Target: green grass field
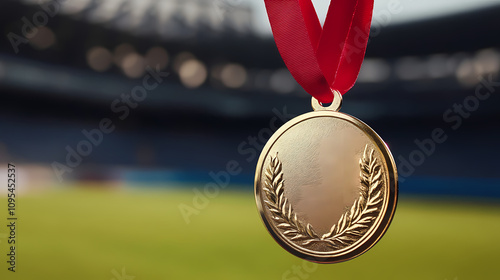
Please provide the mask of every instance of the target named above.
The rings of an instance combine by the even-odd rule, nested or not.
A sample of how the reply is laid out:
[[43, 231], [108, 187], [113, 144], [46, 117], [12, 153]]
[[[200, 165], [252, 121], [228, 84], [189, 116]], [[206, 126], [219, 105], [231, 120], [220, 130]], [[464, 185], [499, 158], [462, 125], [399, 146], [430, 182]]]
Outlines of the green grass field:
[[[191, 204], [193, 196], [192, 191], [138, 189], [128, 190], [109, 190], [85, 189], [75, 187], [23, 195], [18, 200], [18, 232], [17, 273], [7, 272], [6, 253], [6, 211], [1, 211], [0, 246], [0, 279], [62, 279], [81, 280], [206, 279], [437, 279], [499, 279], [500, 227], [500, 205], [486, 205], [417, 200], [400, 200], [392, 225], [382, 240], [372, 249], [360, 257], [344, 263], [329, 265], [308, 264], [284, 251], [269, 236], [259, 218], [252, 195], [248, 192], [225, 192], [210, 200], [210, 204], [187, 225], [178, 210], [179, 203]], [[306, 267], [295, 275], [294, 266]], [[6, 205], [3, 197], [0, 205]]]

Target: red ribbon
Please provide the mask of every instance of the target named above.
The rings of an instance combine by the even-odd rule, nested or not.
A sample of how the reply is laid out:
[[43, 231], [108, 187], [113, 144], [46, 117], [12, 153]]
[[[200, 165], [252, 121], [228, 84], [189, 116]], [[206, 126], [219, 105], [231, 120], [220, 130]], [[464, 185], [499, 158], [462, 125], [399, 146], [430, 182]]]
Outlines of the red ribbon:
[[277, 47], [288, 69], [299, 84], [311, 95], [323, 103], [330, 103], [333, 99], [332, 90], [337, 90], [342, 94], [346, 93], [355, 83], [364, 57], [370, 29], [373, 9], [373, 0], [331, 0], [327, 16], [323, 28], [320, 23], [311, 0], [265, 0], [267, 10]]

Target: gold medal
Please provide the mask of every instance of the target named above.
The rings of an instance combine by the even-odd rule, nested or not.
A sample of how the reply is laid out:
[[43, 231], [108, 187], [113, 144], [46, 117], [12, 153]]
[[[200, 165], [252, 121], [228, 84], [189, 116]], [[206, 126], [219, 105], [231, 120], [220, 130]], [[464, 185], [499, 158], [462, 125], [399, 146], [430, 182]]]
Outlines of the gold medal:
[[397, 172], [394, 160], [386, 144], [371, 128], [361, 121], [349, 115], [339, 112], [343, 96], [335, 90], [332, 106], [323, 107], [314, 97], [312, 103], [314, 111], [295, 118], [283, 125], [271, 138], [265, 146], [258, 161], [255, 180], [255, 196], [258, 209], [265, 225], [272, 236], [284, 249], [301, 258], [318, 263], [334, 263], [349, 260], [367, 251], [381, 238], [389, 226], [395, 211], [397, 200]]

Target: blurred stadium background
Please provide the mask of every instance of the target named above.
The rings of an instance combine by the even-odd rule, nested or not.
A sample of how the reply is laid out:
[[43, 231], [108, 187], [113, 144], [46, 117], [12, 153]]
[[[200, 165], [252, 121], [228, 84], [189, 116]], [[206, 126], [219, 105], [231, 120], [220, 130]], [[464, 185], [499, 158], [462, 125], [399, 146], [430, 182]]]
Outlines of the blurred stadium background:
[[[400, 170], [400, 201], [393, 224], [384, 238], [373, 250], [350, 262], [335, 265], [309, 266], [280, 249], [264, 231], [253, 202], [252, 186], [256, 159], [253, 153], [258, 152], [274, 125], [282, 125], [284, 118], [310, 111], [310, 98], [287, 72], [271, 37], [262, 1], [226, 0], [126, 0], [0, 1], [0, 19], [3, 37], [0, 46], [0, 142], [1, 180], [6, 181], [7, 162], [17, 164], [19, 202], [18, 273], [7, 272], [5, 226], [0, 227], [0, 279], [214, 279], [463, 279], [497, 279], [500, 224], [499, 113], [500, 67], [500, 1], [376, 1], [374, 27], [358, 83], [344, 99], [343, 111], [358, 117], [374, 128], [390, 146]], [[64, 172], [60, 181], [53, 169], [55, 162], [66, 164], [68, 151], [87, 139], [83, 132], [98, 128], [103, 118], [110, 118], [116, 129], [102, 138], [71, 172]], [[140, 85], [152, 70], [170, 74], [125, 116], [113, 109], [114, 102]], [[208, 183], [217, 183], [230, 160], [237, 163], [240, 170], [216, 196], [207, 198], [186, 223], [178, 206], [191, 206]], [[435, 128], [443, 129], [448, 139], [426, 155], [415, 142], [430, 138]], [[330, 1], [314, 1], [320, 9]], [[0, 194], [6, 194], [6, 183], [2, 183]], [[1, 211], [2, 225], [8, 211]]]

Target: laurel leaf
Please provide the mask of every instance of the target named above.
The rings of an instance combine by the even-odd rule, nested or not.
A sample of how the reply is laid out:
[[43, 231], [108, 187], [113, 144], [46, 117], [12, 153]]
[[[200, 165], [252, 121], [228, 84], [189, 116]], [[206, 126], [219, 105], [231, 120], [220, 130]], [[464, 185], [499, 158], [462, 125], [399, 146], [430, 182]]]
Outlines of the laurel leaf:
[[368, 216], [363, 218], [358, 222], [361, 224], [370, 222], [373, 218], [374, 220], [374, 217], [370, 216]]
[[287, 223], [280, 223], [282, 224], [278, 224], [277, 227], [291, 227], [291, 224]]
[[290, 204], [288, 206], [288, 217], [287, 215], [288, 220], [292, 220], [292, 208]]
[[269, 200], [264, 200], [275, 221], [283, 221], [276, 226], [276, 227], [284, 230], [283, 234], [291, 238], [291, 240], [306, 240], [307, 245], [317, 239], [317, 236], [309, 223], [305, 228], [298, 218], [288, 200], [284, 195], [284, 184], [282, 168], [282, 163], [279, 161], [277, 153], [276, 156], [270, 158], [270, 164], [266, 171], [266, 178], [264, 183], [265, 187], [263, 188]]
[[362, 236], [364, 232], [364, 228], [357, 230], [353, 230], [346, 233], [347, 234], [354, 237], [358, 237]]
[[310, 236], [314, 237], [318, 237], [318, 236], [310, 224], [309, 224], [306, 226], [307, 232], [309, 235]]
[[374, 149], [369, 150], [366, 144], [362, 157], [359, 162], [360, 166], [360, 197], [354, 202], [353, 206], [342, 215], [337, 225], [337, 227], [333, 226], [329, 233], [322, 236], [322, 239], [330, 246], [336, 248], [341, 248], [347, 246], [357, 239], [355, 237], [362, 236], [364, 232], [368, 229], [375, 217], [371, 215], [379, 210], [378, 204], [383, 200], [382, 183], [383, 185], [381, 167], [374, 155]]
[[347, 214], [348, 216], [347, 211], [341, 218], [341, 226], [340, 224], [339, 228], [342, 229], [343, 232], [346, 226]]
[[339, 243], [341, 243], [339, 244], [343, 247], [348, 245], [348, 243], [346, 242], [347, 241], [342, 238], [345, 236], [339, 236], [335, 241]]
[[290, 229], [292, 230], [288, 230], [282, 233], [285, 235], [295, 234], [299, 232], [295, 229]]
[[376, 208], [373, 208], [365, 210], [364, 214], [366, 215], [377, 211], [379, 209]]
[[359, 200], [355, 203], [357, 203], [356, 213], [355, 211], [356, 220], [360, 220], [359, 219], [361, 216], [362, 212], [362, 208], [364, 208], [366, 204], [366, 199], [363, 197], [361, 197], [360, 200]]
[[334, 224], [328, 233], [324, 234], [322, 237], [322, 239], [326, 239], [332, 237], [336, 231], [337, 226], [338, 225]]
[[[281, 179], [272, 183], [277, 186], [276, 189], [276, 194], [279, 195], [283, 192], [283, 180]], [[280, 177], [282, 177], [281, 175]]]
[[291, 238], [292, 241], [294, 241], [307, 240], [309, 237], [299, 234], [300, 235], [297, 235]]
[[347, 235], [342, 235], [338, 237], [339, 240], [344, 241], [350, 241], [352, 238]]
[[284, 184], [282, 168], [282, 164], [278, 158], [278, 154], [270, 159], [270, 164], [265, 173], [266, 177], [263, 189], [269, 200], [264, 200], [275, 221], [284, 221], [275, 226], [284, 230], [283, 235], [290, 237], [290, 241], [301, 242], [301, 246], [307, 246], [313, 243], [321, 242], [333, 248], [338, 249], [347, 247], [364, 234], [371, 225], [376, 216], [372, 215], [379, 210], [379, 205], [383, 200], [383, 184], [381, 167], [374, 155], [375, 149], [370, 149], [366, 145], [362, 157], [359, 162], [360, 168], [360, 195], [351, 207], [347, 208], [340, 218], [338, 222], [332, 226], [329, 232], [319, 237], [315, 231], [311, 224], [303, 225], [284, 194]]
[[280, 211], [276, 209], [272, 208], [270, 208], [269, 211], [275, 213], [280, 213]]
[[380, 171], [375, 171], [375, 175], [374, 173], [373, 178], [370, 179], [370, 181], [375, 182], [377, 182], [379, 179], [380, 181], [381, 173]]
[[381, 200], [383, 198], [381, 192], [378, 192], [375, 196], [371, 197], [369, 201], [370, 204], [376, 204], [378, 203], [377, 200]]
[[314, 239], [310, 239], [305, 241], [301, 244], [304, 246], [306, 246], [314, 242], [315, 240]]
[[357, 229], [364, 228], [368, 227], [368, 225], [360, 223], [355, 223], [357, 224], [351, 225], [353, 226], [348, 229], [351, 231], [355, 231]]

